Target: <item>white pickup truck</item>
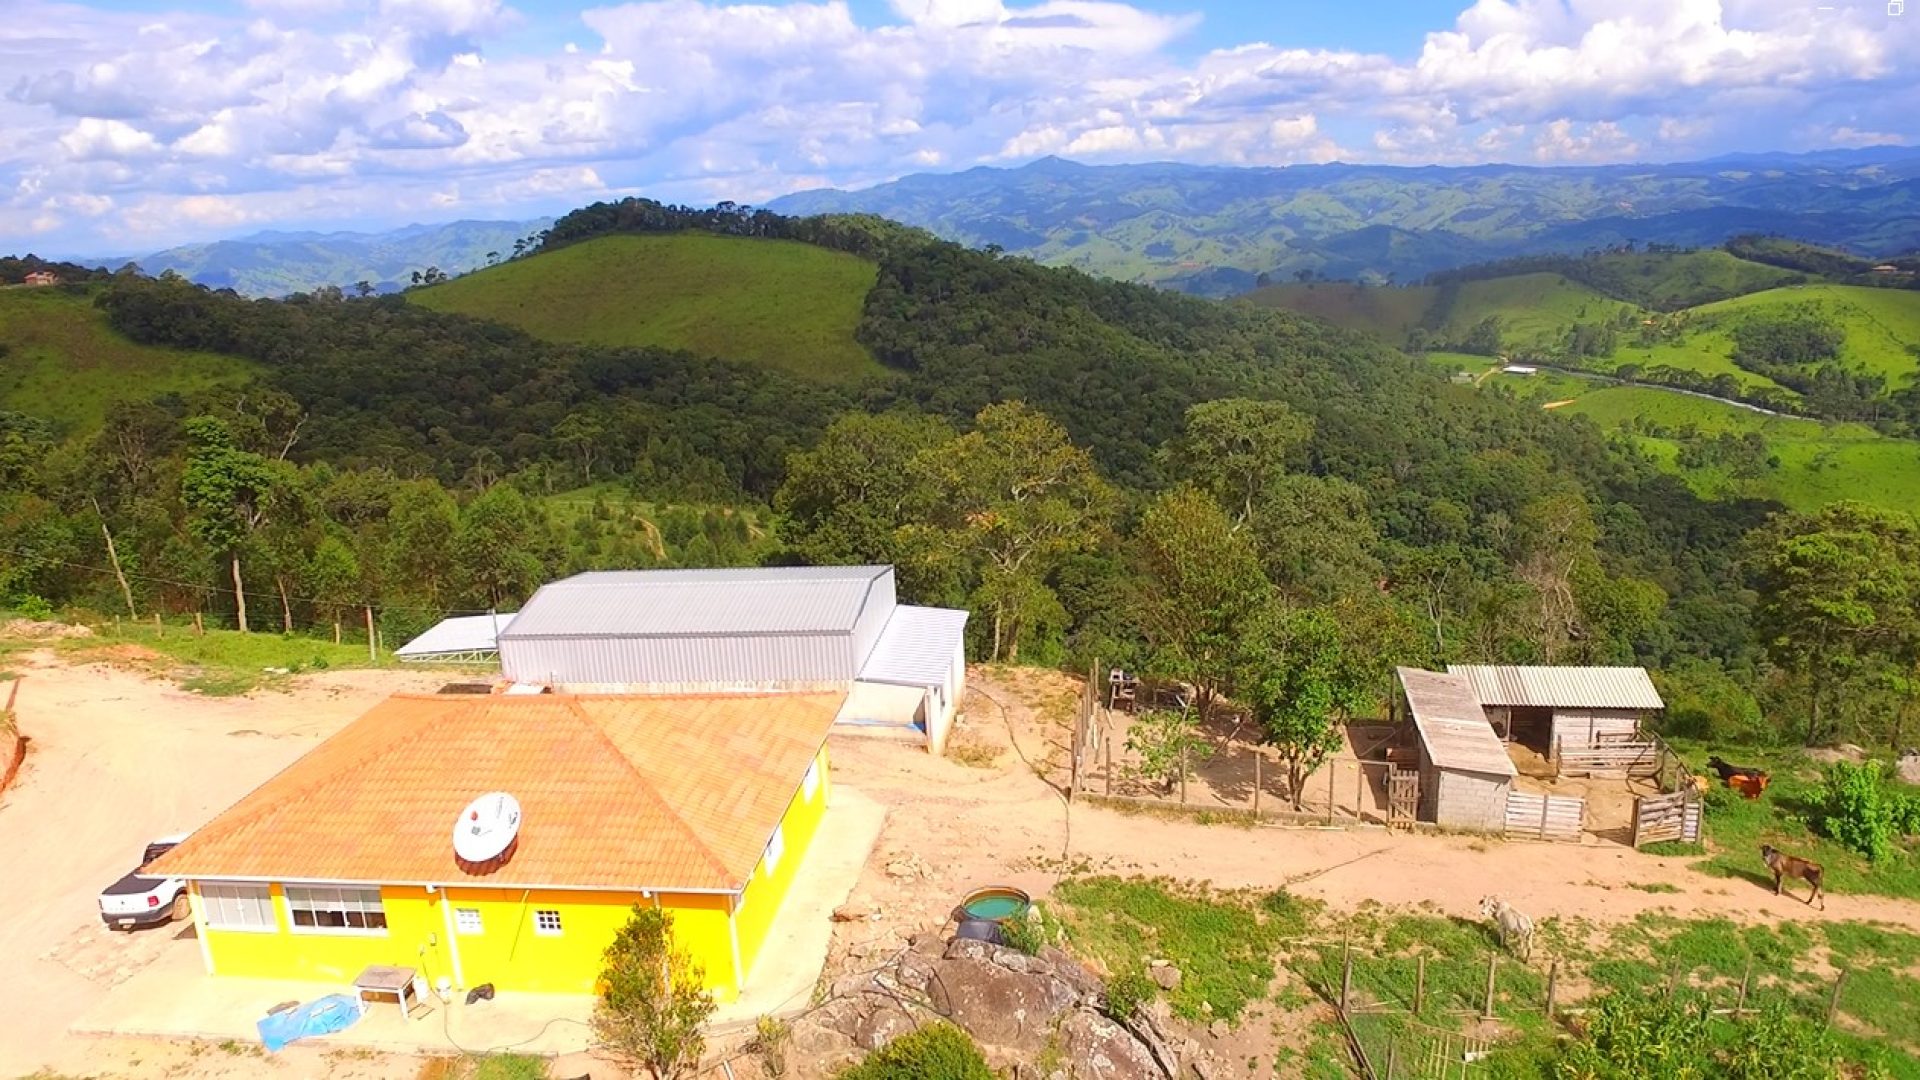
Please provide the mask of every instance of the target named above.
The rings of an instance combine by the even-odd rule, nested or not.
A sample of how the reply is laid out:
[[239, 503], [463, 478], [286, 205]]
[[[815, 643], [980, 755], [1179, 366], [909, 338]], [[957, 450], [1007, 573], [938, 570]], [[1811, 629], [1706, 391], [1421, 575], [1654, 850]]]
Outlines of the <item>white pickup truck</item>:
[[183, 879], [145, 876], [141, 870], [186, 838], [184, 834], [156, 839], [146, 846], [139, 866], [106, 888], [99, 897], [99, 908], [104, 923], [112, 929], [131, 929], [189, 917], [190, 903]]

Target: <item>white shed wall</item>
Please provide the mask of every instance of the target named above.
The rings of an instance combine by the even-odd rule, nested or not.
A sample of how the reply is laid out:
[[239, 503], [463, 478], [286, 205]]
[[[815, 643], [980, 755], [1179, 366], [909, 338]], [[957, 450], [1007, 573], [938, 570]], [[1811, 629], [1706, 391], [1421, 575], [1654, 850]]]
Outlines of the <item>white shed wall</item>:
[[669, 684], [766, 686], [798, 682], [847, 682], [857, 667], [849, 635], [843, 633], [635, 637], [503, 638], [499, 643], [502, 672], [510, 680], [547, 683], [559, 688], [640, 684]]
[[1505, 832], [1507, 794], [1511, 787], [1509, 777], [1442, 769], [1436, 770], [1437, 784], [1434, 805], [1434, 820], [1441, 826], [1484, 832]]

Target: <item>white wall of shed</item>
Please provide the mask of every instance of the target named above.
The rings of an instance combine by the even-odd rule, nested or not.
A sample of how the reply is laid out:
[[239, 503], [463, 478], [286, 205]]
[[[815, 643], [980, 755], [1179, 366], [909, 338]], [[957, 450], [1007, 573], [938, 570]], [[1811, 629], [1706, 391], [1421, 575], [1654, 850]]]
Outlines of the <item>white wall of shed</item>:
[[1434, 821], [1441, 826], [1481, 832], [1505, 832], [1507, 795], [1511, 785], [1508, 777], [1456, 770], [1437, 769]]

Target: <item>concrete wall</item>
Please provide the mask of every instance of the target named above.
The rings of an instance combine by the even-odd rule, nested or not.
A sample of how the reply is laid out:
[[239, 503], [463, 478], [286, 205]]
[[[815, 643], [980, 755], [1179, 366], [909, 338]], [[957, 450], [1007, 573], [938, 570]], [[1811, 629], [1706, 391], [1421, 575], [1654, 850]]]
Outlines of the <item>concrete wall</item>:
[[1442, 826], [1483, 832], [1504, 832], [1507, 796], [1511, 780], [1504, 776], [1443, 769], [1435, 770], [1437, 777], [1433, 820]]

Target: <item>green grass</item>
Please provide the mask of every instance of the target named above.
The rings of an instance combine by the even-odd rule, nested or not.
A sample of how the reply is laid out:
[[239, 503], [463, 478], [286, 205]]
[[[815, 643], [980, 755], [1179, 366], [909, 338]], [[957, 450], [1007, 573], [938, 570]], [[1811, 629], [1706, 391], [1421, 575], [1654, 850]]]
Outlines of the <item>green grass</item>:
[[[150, 622], [123, 624], [117, 631], [111, 623], [95, 623], [96, 636], [57, 641], [57, 649], [79, 660], [98, 659], [136, 663], [159, 675], [180, 681], [184, 689], [210, 696], [230, 696], [285, 686], [293, 676], [331, 669], [384, 666], [392, 662], [391, 654], [381, 649], [376, 660], [369, 659], [364, 635], [335, 646], [330, 637], [262, 631], [243, 634], [235, 630], [207, 629], [204, 635], [195, 634], [190, 624], [170, 624], [159, 634]], [[134, 646], [139, 651], [129, 654], [124, 646]]]
[[1061, 917], [1074, 950], [1098, 962], [1110, 975], [1146, 971], [1151, 959], [1166, 959], [1182, 972], [1181, 984], [1167, 995], [1173, 1013], [1194, 1021], [1208, 1016], [1235, 1020], [1250, 1002], [1263, 998], [1275, 975], [1275, 952], [1282, 938], [1303, 928], [1312, 909], [1279, 893], [1261, 900], [1242, 894], [1222, 893], [1160, 879], [1127, 879], [1101, 876], [1064, 880], [1054, 889], [1054, 909]]
[[[1827, 891], [1836, 894], [1864, 894], [1920, 899], [1920, 856], [1911, 844], [1900, 846], [1893, 855], [1876, 864], [1814, 831], [1807, 822], [1813, 814], [1812, 800], [1819, 785], [1820, 767], [1794, 751], [1741, 748], [1737, 761], [1771, 771], [1772, 780], [1760, 798], [1749, 800], [1720, 788], [1710, 795], [1705, 815], [1706, 835], [1711, 855], [1696, 866], [1707, 874], [1739, 880], [1756, 889], [1771, 892], [1772, 881], [1757, 853], [1763, 842], [1822, 864]], [[1703, 762], [1709, 753], [1725, 751], [1725, 747], [1711, 747], [1682, 739], [1669, 739], [1675, 750], [1690, 762]]]
[[1712, 498], [1736, 496], [1772, 499], [1798, 510], [1811, 510], [1838, 500], [1848, 499], [1905, 510], [1920, 504], [1920, 441], [1890, 438], [1865, 425], [1768, 416], [1728, 404], [1643, 386], [1599, 386], [1592, 384], [1562, 411], [1571, 415], [1585, 415], [1609, 430], [1655, 427], [1674, 433], [1690, 428], [1704, 435], [1759, 433], [1780, 464], [1755, 480], [1738, 480], [1716, 470], [1683, 470], [1676, 464], [1680, 442], [1669, 435], [1635, 434], [1636, 442], [1664, 466], [1684, 476], [1699, 494]]
[[1600, 256], [1601, 265], [1621, 284], [1618, 291], [1640, 305], [1666, 310], [1694, 306], [1706, 298], [1752, 293], [1782, 285], [1794, 272], [1739, 258], [1722, 250], [1712, 249], [1680, 253], [1620, 253]]
[[6, 347], [0, 359], [0, 407], [46, 419], [69, 431], [87, 432], [99, 427], [109, 407], [118, 401], [148, 398], [169, 393], [187, 394], [250, 380], [255, 370], [248, 362], [223, 355], [138, 345], [111, 329], [88, 296], [61, 288], [0, 288], [0, 344]]
[[1551, 345], [1576, 322], [1608, 322], [1619, 312], [1632, 307], [1603, 295], [1586, 286], [1553, 273], [1533, 273], [1463, 283], [1447, 316], [1442, 333], [1454, 341], [1462, 337], [1476, 324], [1490, 316], [1500, 319], [1503, 343], [1510, 348]]
[[410, 300], [428, 308], [507, 323], [542, 339], [598, 345], [659, 346], [706, 356], [755, 362], [826, 381], [854, 381], [884, 374], [884, 370], [854, 338], [866, 296], [878, 276], [875, 265], [858, 257], [798, 242], [724, 237], [706, 233], [605, 236], [470, 274], [444, 284], [407, 293]]

